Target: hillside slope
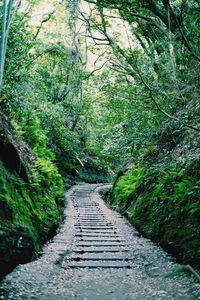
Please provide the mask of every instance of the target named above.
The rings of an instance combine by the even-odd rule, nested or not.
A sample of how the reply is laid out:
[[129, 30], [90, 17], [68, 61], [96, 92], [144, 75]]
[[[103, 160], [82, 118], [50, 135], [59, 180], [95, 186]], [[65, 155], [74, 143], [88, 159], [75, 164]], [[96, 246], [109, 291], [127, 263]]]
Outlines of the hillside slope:
[[129, 170], [117, 177], [113, 188], [111, 200], [111, 205], [127, 217], [134, 226], [147, 237], [159, 243], [178, 258], [199, 268], [200, 266], [200, 225], [199, 221], [200, 205], [199, 197], [200, 183], [200, 156], [198, 150], [198, 143], [199, 139], [198, 134], [180, 130], [170, 132], [168, 127], [160, 136], [157, 136], [157, 145], [148, 149], [141, 159], [136, 160]]
[[16, 264], [25, 262], [31, 259], [31, 257], [39, 251], [41, 246], [53, 233], [58, 226], [59, 214], [59, 207], [62, 203], [63, 194], [62, 179], [58, 172], [57, 168], [50, 158], [44, 152], [43, 156], [33, 152], [27, 145], [16, 136], [12, 125], [5, 115], [1, 112], [0, 117], [0, 183], [0, 272], [0, 276], [13, 268]]

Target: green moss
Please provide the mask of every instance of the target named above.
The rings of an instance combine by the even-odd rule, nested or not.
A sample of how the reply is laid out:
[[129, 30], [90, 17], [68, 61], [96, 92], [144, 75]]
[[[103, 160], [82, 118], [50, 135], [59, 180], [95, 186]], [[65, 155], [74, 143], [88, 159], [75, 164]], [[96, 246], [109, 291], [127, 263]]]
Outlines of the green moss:
[[[199, 221], [200, 207], [199, 195], [200, 185], [199, 171], [194, 169], [199, 167], [199, 158], [192, 160], [178, 160], [174, 162], [169, 162], [168, 165], [161, 168], [153, 166], [148, 169], [142, 168], [137, 168], [129, 171], [119, 179], [114, 189], [112, 203], [117, 206], [118, 210], [126, 213], [131, 223], [137, 227], [146, 236], [157, 241], [168, 248], [172, 249], [183, 259], [200, 267], [200, 242], [199, 238], [200, 234], [200, 225]], [[128, 200], [128, 206], [125, 205]], [[124, 211], [124, 206], [126, 207], [126, 211]]]
[[34, 163], [29, 171], [29, 182], [28, 184], [18, 177], [18, 175], [8, 170], [0, 160], [0, 227], [9, 231], [12, 236], [12, 228], [25, 228], [25, 232], [29, 232], [30, 237], [33, 239], [35, 250], [39, 250], [41, 243], [45, 242], [58, 225], [59, 213], [59, 207], [62, 203], [63, 199], [63, 186], [62, 179], [55, 164], [55, 157], [51, 150], [47, 146], [47, 139], [45, 133], [41, 127], [40, 120], [36, 117], [30, 117], [23, 127], [23, 130], [18, 129], [16, 133], [19, 138], [23, 138], [29, 145], [35, 153], [36, 158]]
[[138, 167], [134, 167], [132, 168], [126, 172], [124, 176], [120, 177], [115, 185], [115, 187], [113, 193], [114, 201], [114, 205], [117, 206], [118, 210], [121, 210], [121, 208], [125, 207], [128, 200], [130, 196], [136, 189], [140, 184], [143, 178], [143, 169]]
[[0, 224], [1, 228], [10, 228], [14, 224], [24, 224], [31, 231], [34, 238], [35, 248], [38, 249], [39, 247], [39, 238], [37, 230], [34, 225], [32, 218], [35, 213], [33, 207], [33, 201], [30, 197], [27, 186], [22, 180], [10, 172], [5, 168], [0, 161], [0, 205], [1, 209], [0, 220]]
[[0, 205], [1, 209], [0, 218], [0, 226], [7, 229], [15, 224], [22, 224], [29, 229], [33, 237], [36, 249], [40, 248], [40, 243], [46, 240], [54, 227], [58, 225], [58, 202], [60, 205], [63, 194], [62, 180], [55, 165], [53, 165], [50, 161], [42, 159], [38, 159], [38, 161], [35, 165], [31, 180], [31, 184], [28, 185], [15, 174], [13, 174], [6, 169], [0, 161]]

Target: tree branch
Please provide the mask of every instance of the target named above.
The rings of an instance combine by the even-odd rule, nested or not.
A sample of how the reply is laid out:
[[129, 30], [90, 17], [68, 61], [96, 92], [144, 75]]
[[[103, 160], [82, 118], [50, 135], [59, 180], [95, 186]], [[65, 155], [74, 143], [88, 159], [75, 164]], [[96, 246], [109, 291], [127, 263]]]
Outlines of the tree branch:
[[200, 57], [196, 55], [193, 51], [193, 50], [190, 45], [184, 33], [176, 16], [173, 10], [171, 4], [170, 6], [170, 1], [168, 0], [168, 5], [170, 12], [171, 10], [171, 14], [172, 14], [178, 29], [181, 35], [183, 42], [183, 43], [185, 46], [190, 52], [194, 58], [200, 62]]
[[41, 22], [36, 33], [34, 37], [34, 40], [36, 40], [42, 28], [43, 24], [49, 21], [54, 14], [55, 12], [55, 10], [54, 10], [46, 16]]
[[147, 84], [142, 75], [136, 63], [136, 69], [137, 67], [138, 74], [142, 82], [149, 92], [149, 95], [157, 109], [157, 110], [168, 118], [173, 120], [177, 122], [181, 122], [183, 126], [194, 130], [200, 132], [200, 128], [194, 126], [187, 123], [183, 122], [179, 118], [172, 115], [168, 113], [160, 107], [160, 106], [157, 101], [154, 97], [152, 93], [152, 88]]

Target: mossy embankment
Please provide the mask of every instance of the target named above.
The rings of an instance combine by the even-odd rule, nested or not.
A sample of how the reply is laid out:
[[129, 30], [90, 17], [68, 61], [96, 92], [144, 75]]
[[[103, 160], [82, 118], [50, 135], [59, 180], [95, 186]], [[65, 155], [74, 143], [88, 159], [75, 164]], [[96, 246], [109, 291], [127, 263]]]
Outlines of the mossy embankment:
[[0, 276], [8, 272], [19, 263], [24, 263], [28, 261], [39, 252], [43, 243], [52, 236], [59, 224], [60, 213], [59, 209], [63, 203], [63, 187], [62, 178], [55, 163], [55, 159], [53, 153], [47, 147], [47, 143], [44, 137], [41, 133], [36, 136], [36, 131], [32, 130], [29, 138], [32, 143], [31, 147], [19, 138], [10, 121], [5, 115], [1, 114], [0, 119], [1, 128], [0, 133]]
[[[125, 173], [118, 176], [114, 184], [110, 201], [112, 207], [127, 217], [130, 222], [144, 235], [148, 238], [160, 243], [163, 247], [183, 261], [200, 268], [200, 224], [199, 220], [200, 212], [200, 198], [199, 194], [200, 188], [200, 156], [197, 151], [184, 151], [184, 139], [175, 143], [174, 147], [162, 149], [157, 146], [151, 149], [129, 168]], [[182, 153], [178, 150], [182, 149]]]
[[33, 255], [37, 253], [40, 249], [42, 244], [50, 237], [51, 237], [58, 225], [59, 215], [59, 204], [61, 204], [63, 195], [62, 184], [62, 180], [55, 166], [51, 165], [50, 162], [45, 162], [45, 165], [39, 161], [33, 172], [34, 177], [29, 184], [25, 182], [18, 176], [10, 171], [0, 161], [0, 268], [2, 275], [19, 263], [24, 263], [31, 259]]

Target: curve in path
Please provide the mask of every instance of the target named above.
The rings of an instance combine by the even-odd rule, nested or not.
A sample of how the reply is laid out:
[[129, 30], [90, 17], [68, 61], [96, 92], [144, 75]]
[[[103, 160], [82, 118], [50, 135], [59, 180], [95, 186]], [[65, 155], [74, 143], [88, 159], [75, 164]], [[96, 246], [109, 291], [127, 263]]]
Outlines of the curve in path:
[[66, 220], [62, 228], [52, 241], [44, 247], [43, 255], [36, 261], [18, 267], [2, 281], [0, 288], [0, 299], [26, 300], [30, 299], [41, 300], [69, 300], [73, 299], [90, 300], [137, 300], [156, 299], [192, 300], [200, 299], [200, 287], [191, 276], [168, 276], [178, 267], [165, 252], [149, 240], [139, 236], [137, 231], [130, 226], [127, 221], [118, 214], [109, 209], [98, 194], [98, 190], [102, 189], [102, 185], [77, 185], [66, 194], [67, 204], [66, 213]]

